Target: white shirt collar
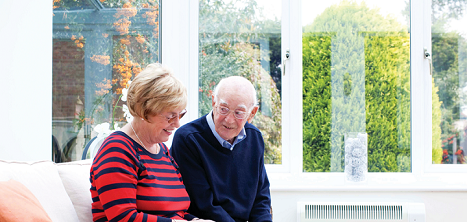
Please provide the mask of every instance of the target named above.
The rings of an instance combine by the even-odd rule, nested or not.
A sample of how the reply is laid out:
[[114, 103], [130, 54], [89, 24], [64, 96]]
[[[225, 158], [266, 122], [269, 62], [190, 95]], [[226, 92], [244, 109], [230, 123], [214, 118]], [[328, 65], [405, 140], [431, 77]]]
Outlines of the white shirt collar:
[[233, 150], [234, 146], [247, 137], [246, 132], [244, 127], [242, 127], [242, 129], [238, 135], [233, 143], [234, 144], [231, 144], [220, 136], [216, 131], [215, 129], [215, 125], [212, 116], [213, 112], [211, 109], [211, 111], [206, 117], [207, 122], [212, 132], [216, 138], [223, 147], [228, 149]]

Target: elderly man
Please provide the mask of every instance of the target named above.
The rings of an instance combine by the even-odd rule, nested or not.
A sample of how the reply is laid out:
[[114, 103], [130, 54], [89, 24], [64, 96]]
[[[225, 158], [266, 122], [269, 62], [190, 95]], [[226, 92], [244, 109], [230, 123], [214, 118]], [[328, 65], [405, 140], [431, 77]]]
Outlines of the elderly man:
[[220, 222], [243, 221], [255, 222], [272, 221], [271, 208], [271, 203], [268, 178], [264, 166], [264, 142], [260, 131], [254, 126], [250, 124], [258, 109], [255, 90], [252, 84], [247, 79], [237, 76], [233, 76], [221, 80], [215, 89], [212, 98], [212, 111], [208, 114], [183, 126], [177, 130], [174, 136], [171, 151], [173, 157], [179, 165], [179, 169], [188, 193], [192, 202], [188, 211], [201, 218], [208, 218]]

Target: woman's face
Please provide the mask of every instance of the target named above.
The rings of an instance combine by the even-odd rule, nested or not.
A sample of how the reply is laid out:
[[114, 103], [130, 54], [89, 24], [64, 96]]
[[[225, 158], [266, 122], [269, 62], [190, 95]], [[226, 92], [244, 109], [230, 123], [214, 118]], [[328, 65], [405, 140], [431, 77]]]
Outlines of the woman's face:
[[187, 111], [181, 108], [175, 108], [177, 109], [167, 110], [155, 115], [148, 116], [149, 121], [144, 121], [145, 127], [149, 136], [153, 143], [157, 143], [166, 142], [172, 134], [176, 128], [180, 127], [179, 119], [184, 116], [183, 115]]

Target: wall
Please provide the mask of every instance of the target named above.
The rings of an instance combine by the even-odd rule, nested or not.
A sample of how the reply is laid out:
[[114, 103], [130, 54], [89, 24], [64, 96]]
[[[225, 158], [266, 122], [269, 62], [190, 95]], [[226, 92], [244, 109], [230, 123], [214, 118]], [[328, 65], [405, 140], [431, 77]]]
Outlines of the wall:
[[83, 50], [79, 50], [74, 42], [70, 40], [53, 40], [53, 73], [57, 73], [53, 77], [52, 85], [53, 84], [53, 107], [52, 114], [55, 119], [64, 120], [68, 120], [75, 117], [77, 102], [78, 99], [76, 95], [79, 95], [79, 99], [83, 105], [85, 102], [85, 94], [84, 90], [85, 86], [85, 76], [84, 78], [85, 68], [84, 61], [85, 53]]
[[[52, 106], [52, 1], [40, 0], [27, 0], [23, 1], [0, 1], [0, 40], [2, 44], [0, 52], [0, 74], [1, 78], [0, 95], [2, 95], [0, 110], [2, 121], [0, 128], [0, 159], [28, 161], [36, 160], [51, 159], [51, 128]], [[467, 214], [462, 210], [467, 209], [467, 192], [326, 192], [272, 191], [274, 215], [274, 221], [279, 222], [297, 221], [297, 201], [301, 200], [308, 201], [358, 201], [411, 201], [426, 203], [427, 222], [456, 221], [466, 221]]]
[[467, 196], [467, 192], [419, 192], [415, 191], [405, 192], [312, 192], [290, 191], [272, 191], [273, 218], [275, 222], [293, 222], [297, 221], [297, 202], [300, 201], [345, 202], [356, 202], [360, 201], [365, 202], [409, 202], [424, 203], [426, 212], [426, 222], [444, 222], [467, 221], [467, 215], [464, 210], [467, 206], [466, 200]]
[[0, 93], [1, 97], [0, 114], [1, 119], [0, 132], [0, 159], [9, 160], [34, 160], [51, 159], [51, 137], [52, 89], [52, 1], [42, 0], [29, 0], [25, 1], [0, 1], [0, 42], [2, 43], [0, 53], [0, 72], [1, 80]]

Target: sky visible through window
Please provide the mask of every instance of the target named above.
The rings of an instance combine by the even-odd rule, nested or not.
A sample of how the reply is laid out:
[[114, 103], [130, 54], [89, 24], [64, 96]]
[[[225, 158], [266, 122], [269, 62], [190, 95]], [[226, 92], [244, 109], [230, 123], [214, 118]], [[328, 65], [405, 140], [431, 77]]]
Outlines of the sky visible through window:
[[[407, 24], [406, 18], [403, 15], [400, 8], [400, 5], [409, 3], [407, 0], [394, 0], [390, 1], [372, 0], [357, 0], [356, 2], [360, 3], [363, 1], [371, 8], [379, 8], [381, 14], [385, 16], [390, 15], [397, 19], [401, 24]], [[305, 26], [311, 24], [317, 15], [318, 16], [326, 8], [334, 4], [337, 4], [343, 0], [329, 0], [325, 1], [309, 0], [302, 0], [302, 8], [306, 8], [309, 13], [302, 13], [302, 26]], [[258, 5], [264, 7], [263, 13], [265, 17], [270, 19], [274, 19], [274, 17], [281, 18], [281, 12], [282, 8], [279, 1], [272, 5], [270, 0], [257, 0]], [[456, 20], [449, 21], [448, 30], [446, 31], [453, 31], [457, 30], [462, 36], [467, 37], [467, 26], [464, 24], [467, 24], [467, 16], [464, 16]]]

